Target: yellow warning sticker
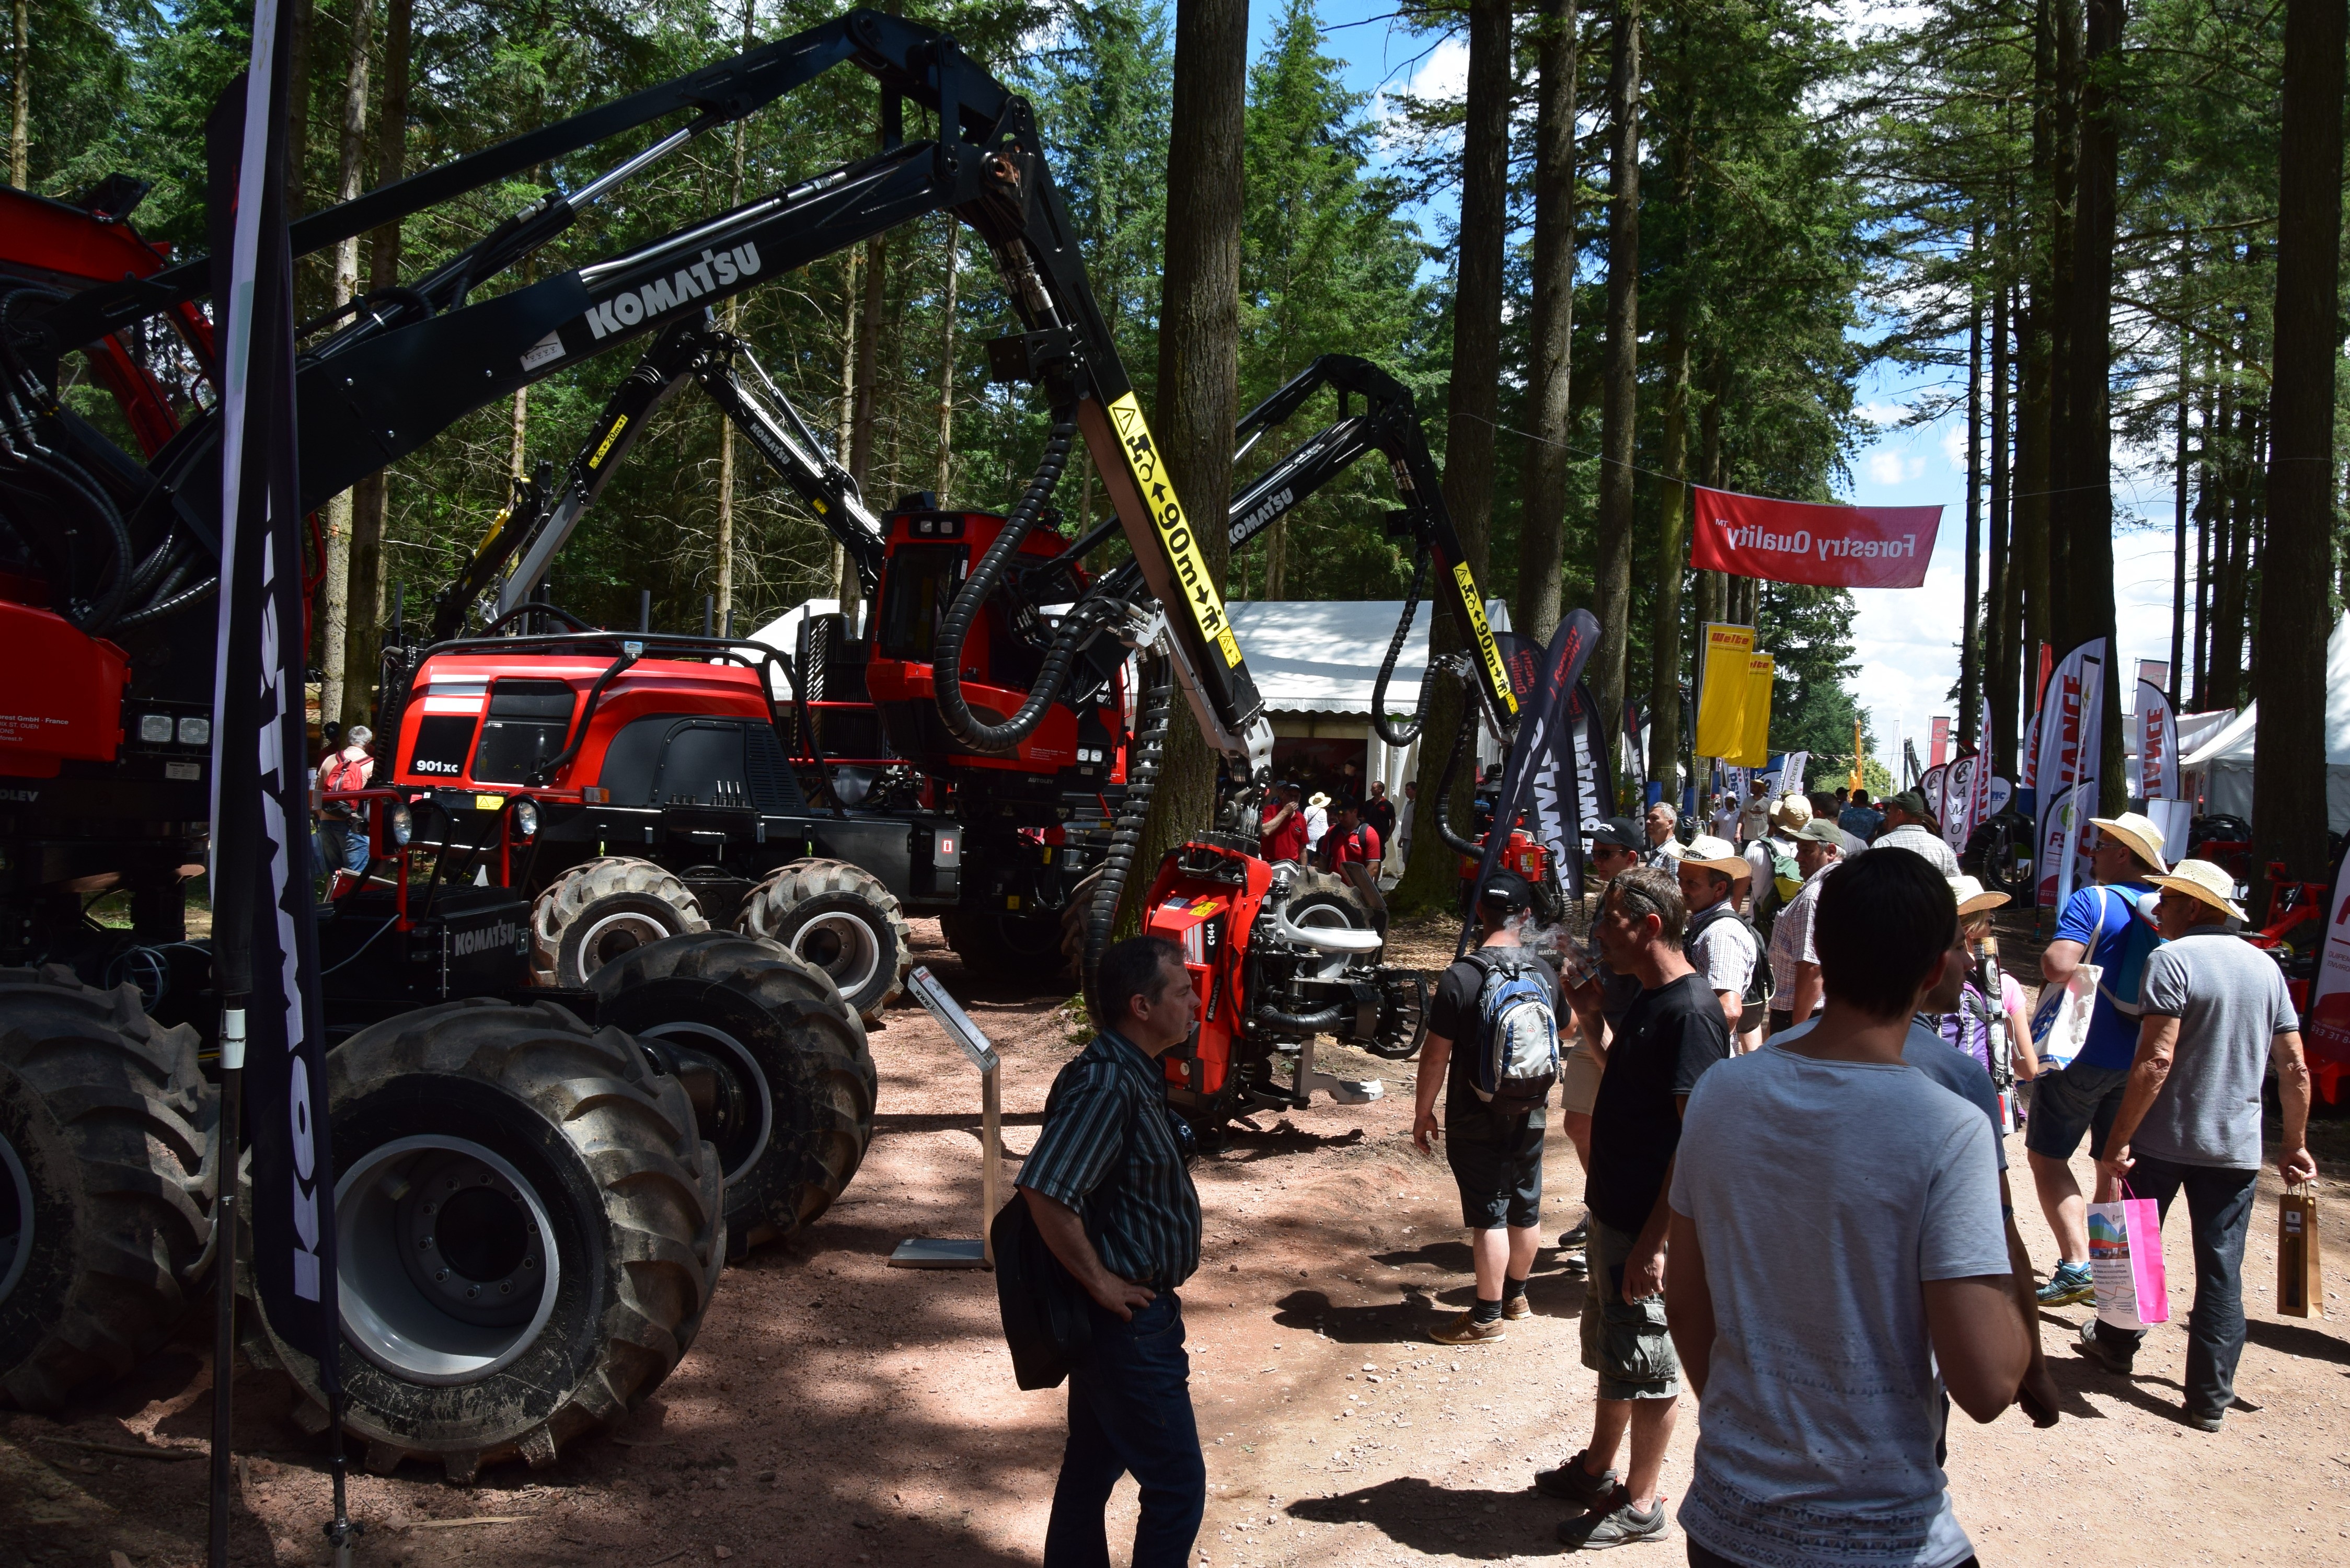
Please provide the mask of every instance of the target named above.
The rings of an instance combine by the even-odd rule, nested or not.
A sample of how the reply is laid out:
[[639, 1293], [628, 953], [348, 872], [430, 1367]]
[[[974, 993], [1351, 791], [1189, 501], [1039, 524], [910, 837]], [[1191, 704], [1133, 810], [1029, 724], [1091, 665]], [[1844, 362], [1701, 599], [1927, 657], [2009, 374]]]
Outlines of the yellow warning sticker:
[[597, 448], [588, 464], [591, 470], [599, 468], [605, 457], [629, 422], [629, 416], [623, 414], [618, 418]]
[[1519, 705], [1482, 604], [1472, 571], [1467, 562], [1460, 562], [1452, 569], [1469, 618], [1471, 634], [1488, 673], [1490, 689], [1500, 696], [1509, 716], [1518, 713]]
[[1204, 639], [1219, 647], [1227, 667], [1239, 667], [1243, 658], [1221, 598], [1198, 552], [1196, 538], [1169, 478], [1161, 471], [1159, 456], [1136, 397], [1129, 391], [1107, 405], [1125, 459], [1164, 547], [1168, 562], [1191, 617]]

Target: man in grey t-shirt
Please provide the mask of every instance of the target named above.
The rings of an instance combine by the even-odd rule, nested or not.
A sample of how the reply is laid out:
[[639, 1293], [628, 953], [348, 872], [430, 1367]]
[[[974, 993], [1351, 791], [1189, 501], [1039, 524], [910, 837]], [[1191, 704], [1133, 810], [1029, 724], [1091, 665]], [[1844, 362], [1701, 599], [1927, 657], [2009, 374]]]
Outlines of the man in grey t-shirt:
[[[2244, 919], [2225, 870], [2190, 858], [2152, 880], [2161, 890], [2157, 917], [2166, 942], [2147, 958], [2140, 991], [2144, 1012], [2137, 1048], [2099, 1168], [2099, 1201], [2112, 1201], [2125, 1176], [2135, 1197], [2154, 1199], [2166, 1220], [2173, 1198], [2184, 1190], [2189, 1210], [2196, 1276], [2184, 1387], [2188, 1421], [2206, 1431], [2217, 1431], [2233, 1395], [2233, 1378], [2246, 1334], [2240, 1271], [2262, 1158], [2261, 1102], [2266, 1066], [2276, 1064], [2283, 1124], [2278, 1168], [2285, 1182], [2306, 1181], [2316, 1172], [2303, 1140], [2312, 1092], [2294, 1009], [2275, 960], [2221, 929], [2226, 918]], [[2126, 1376], [2143, 1334], [2093, 1319], [2082, 1331], [2083, 1351], [2109, 1369]]]

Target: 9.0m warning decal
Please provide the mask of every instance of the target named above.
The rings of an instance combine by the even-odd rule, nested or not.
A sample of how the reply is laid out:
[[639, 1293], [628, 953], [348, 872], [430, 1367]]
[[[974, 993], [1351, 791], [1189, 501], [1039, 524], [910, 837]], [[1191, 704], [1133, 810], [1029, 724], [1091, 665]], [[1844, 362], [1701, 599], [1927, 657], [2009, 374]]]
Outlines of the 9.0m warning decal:
[[1217, 645], [1227, 667], [1239, 667], [1243, 657], [1222, 601], [1198, 553], [1196, 538], [1169, 478], [1161, 472], [1159, 454], [1135, 395], [1129, 391], [1107, 405], [1124, 459], [1150, 516], [1189, 611], [1204, 639]]
[[1484, 614], [1472, 571], [1465, 561], [1454, 565], [1451, 571], [1460, 590], [1460, 600], [1468, 619], [1470, 636], [1487, 671], [1489, 690], [1495, 694], [1510, 716], [1518, 712], [1519, 705], [1492, 631]]

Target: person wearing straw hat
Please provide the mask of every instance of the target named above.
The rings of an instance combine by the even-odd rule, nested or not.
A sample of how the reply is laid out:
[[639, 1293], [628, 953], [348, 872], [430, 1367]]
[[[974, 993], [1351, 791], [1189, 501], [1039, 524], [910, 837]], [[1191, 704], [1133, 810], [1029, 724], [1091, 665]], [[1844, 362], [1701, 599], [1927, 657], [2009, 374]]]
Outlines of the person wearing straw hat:
[[[2165, 1219], [2174, 1198], [2184, 1192], [2189, 1212], [2196, 1282], [2183, 1385], [2186, 1419], [2199, 1429], [2217, 1432], [2233, 1398], [2234, 1375], [2247, 1333], [2241, 1301], [2241, 1259], [2262, 1158], [2262, 1103], [2266, 1067], [2275, 1064], [2282, 1115], [2278, 1172], [2286, 1185], [2312, 1180], [2317, 1170], [2304, 1143], [2312, 1088], [2293, 1005], [2278, 963], [2226, 929], [2226, 921], [2245, 919], [2226, 870], [2191, 857], [2152, 879], [2160, 891], [2157, 915], [2166, 941], [2146, 962], [2138, 1044], [2099, 1165], [2099, 1200], [2108, 1200], [2126, 1179], [2133, 1197], [2154, 1199]], [[2127, 1376], [2143, 1333], [2092, 1319], [2081, 1331], [2082, 1351], [2111, 1371]]]
[[1960, 873], [1955, 855], [1941, 836], [1939, 828], [1922, 793], [1912, 788], [1882, 801], [1884, 827], [1871, 843], [1871, 848], [1904, 847], [1922, 856], [1947, 879]]
[[1795, 861], [1794, 836], [1818, 815], [1804, 795], [1791, 794], [1782, 796], [1771, 808], [1768, 832], [1746, 845], [1744, 853], [1752, 868], [1749, 909], [1759, 934], [1767, 939], [1777, 913], [1800, 889], [1804, 879]]
[[[2012, 976], [1997, 969], [1995, 941], [1991, 929], [1991, 911], [2011, 902], [2009, 894], [1985, 890], [1977, 877], [1962, 875], [1948, 878], [1956, 900], [1969, 960], [1950, 1008], [1931, 1015], [1920, 1014], [1918, 1022], [1982, 1067], [1996, 1084], [2003, 1065], [2020, 1080], [2028, 1081], [2037, 1074], [2022, 990]], [[2008, 1061], [2002, 1064], [1994, 1054], [1999, 1031], [1993, 1024], [2004, 1022]]]
[[2089, 1025], [2080, 1051], [2070, 1062], [2054, 1063], [2036, 1079], [2026, 1141], [2037, 1195], [2059, 1246], [2060, 1262], [2038, 1297], [2043, 1307], [2068, 1304], [2093, 1298], [2085, 1200], [2068, 1164], [2085, 1135], [2093, 1159], [2103, 1156], [2137, 1044], [2139, 985], [2146, 961], [2160, 940], [2153, 923], [2154, 877], [2166, 873], [2160, 829], [2143, 815], [2091, 819], [2098, 836], [2091, 852], [2095, 884], [2079, 889], [2065, 907], [2041, 961], [2044, 981], [2039, 1012], [2050, 1013], [2080, 964], [2095, 964], [2101, 972]]
[[1329, 826], [1328, 808], [1332, 800], [1326, 792], [1317, 791], [1307, 799], [1305, 814], [1307, 856], [1315, 865], [1322, 864], [1319, 850]]
[[1818, 957], [1811, 934], [1822, 874], [1864, 846], [1836, 825], [1816, 818], [1795, 834], [1796, 860], [1804, 884], [1776, 919], [1767, 951], [1772, 971], [1773, 1006], [1769, 1013], [1769, 1030], [1774, 1035], [1807, 1019], [1820, 1005], [1823, 993]]
[[1750, 864], [1727, 839], [1700, 835], [1687, 847], [1678, 867], [1679, 881], [1690, 916], [1682, 944], [1689, 962], [1704, 980], [1721, 1006], [1735, 1053], [1752, 1050], [1761, 1042], [1768, 993], [1754, 985], [1761, 959], [1760, 939], [1738, 909], [1753, 871]]

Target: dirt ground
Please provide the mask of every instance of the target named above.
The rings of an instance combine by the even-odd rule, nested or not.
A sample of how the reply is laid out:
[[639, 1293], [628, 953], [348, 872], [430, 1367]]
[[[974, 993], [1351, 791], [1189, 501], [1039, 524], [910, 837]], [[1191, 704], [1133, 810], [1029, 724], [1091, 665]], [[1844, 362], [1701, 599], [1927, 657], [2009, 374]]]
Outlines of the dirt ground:
[[[729, 1272], [702, 1335], [678, 1370], [614, 1438], [578, 1441], [545, 1471], [509, 1465], [461, 1490], [420, 1466], [351, 1480], [352, 1511], [368, 1524], [359, 1562], [425, 1568], [482, 1563], [1035, 1563], [1062, 1442], [1063, 1394], [1016, 1392], [997, 1329], [990, 1275], [890, 1270], [888, 1254], [908, 1236], [975, 1236], [981, 1220], [977, 1082], [965, 1060], [919, 1009], [904, 1009], [872, 1038], [882, 1083], [876, 1140], [849, 1192], [809, 1233]], [[1575, 1349], [1583, 1286], [1545, 1250], [1529, 1292], [1536, 1314], [1498, 1344], [1449, 1350], [1424, 1331], [1471, 1299], [1469, 1256], [1448, 1174], [1409, 1149], [1410, 1065], [1330, 1052], [1323, 1064], [1345, 1076], [1386, 1077], [1386, 1098], [1359, 1107], [1324, 1105], [1236, 1136], [1196, 1170], [1207, 1223], [1201, 1272], [1182, 1292], [1211, 1498], [1195, 1560], [1209, 1566], [1517, 1560], [1548, 1556], [1562, 1508], [1530, 1492], [1532, 1472], [1577, 1449], [1587, 1431], [1594, 1385]], [[2127, 1383], [2082, 1360], [2068, 1344], [2086, 1308], [2046, 1314], [2042, 1334], [2065, 1397], [2064, 1422], [2043, 1433], [2012, 1410], [1987, 1428], [1956, 1420], [1949, 1469], [1959, 1517], [1990, 1564], [2350, 1562], [2350, 1354], [2339, 1281], [2350, 1250], [2350, 1166], [2327, 1158], [2321, 1187], [2330, 1320], [2274, 1315], [2274, 1174], [2267, 1176], [2246, 1262], [2251, 1334], [2227, 1429], [2207, 1437], [2177, 1419], [2191, 1264], [2183, 1214], [2167, 1237], [2176, 1324], [2156, 1332]], [[201, 1322], [137, 1376], [53, 1419], [0, 1417], [0, 1564], [182, 1565], [202, 1561], [212, 1372]], [[328, 1488], [314, 1445], [286, 1420], [284, 1386], [250, 1372], [240, 1376], [234, 1561], [286, 1565], [324, 1563]], [[1052, 1075], [1071, 1049], [1066, 1015], [1014, 976], [966, 974], [929, 921], [915, 924], [920, 954], [1003, 1049], [1008, 1181], [1033, 1139]], [[1561, 1231], [1582, 1213], [1572, 1147], [1553, 1132], [1544, 1209]], [[1685, 1488], [1699, 1421], [1685, 1407], [1665, 1474], [1669, 1493]], [[2023, 1235], [2044, 1268], [2054, 1248], [2026, 1180], [2016, 1193]], [[1113, 1558], [1124, 1563], [1135, 1507], [1130, 1481], [1113, 1502]], [[1681, 1562], [1678, 1532], [1641, 1561]], [[2010, 941], [2010, 963], [2028, 974], [2029, 942]], [[1422, 934], [1414, 961], [1449, 957]]]

